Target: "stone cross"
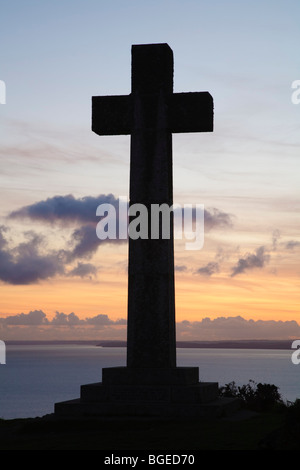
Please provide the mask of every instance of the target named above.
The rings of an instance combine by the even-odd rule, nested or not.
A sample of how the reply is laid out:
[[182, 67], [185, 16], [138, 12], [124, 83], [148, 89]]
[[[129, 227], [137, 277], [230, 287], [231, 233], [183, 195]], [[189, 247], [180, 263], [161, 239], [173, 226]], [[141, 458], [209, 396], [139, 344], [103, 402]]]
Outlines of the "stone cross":
[[173, 93], [173, 53], [167, 44], [137, 45], [132, 47], [132, 90], [129, 96], [115, 96], [93, 97], [92, 128], [99, 135], [131, 134], [130, 201], [129, 215], [135, 216], [134, 210], [137, 204], [146, 209], [149, 216], [150, 237], [142, 229], [139, 237], [136, 230], [130, 233], [132, 222], [137, 224], [138, 216], [129, 223], [128, 309], [127, 367], [110, 367], [102, 369], [102, 382], [82, 385], [80, 398], [55, 404], [55, 415], [62, 417], [86, 416], [153, 417], [191, 418], [226, 415], [238, 409], [239, 401], [234, 398], [219, 398], [218, 382], [199, 381], [199, 369], [195, 367], [176, 367], [173, 231], [173, 218], [168, 218], [169, 237], [165, 237], [165, 232], [156, 230], [152, 237], [152, 207], [172, 207], [172, 132], [204, 132], [213, 130], [213, 100], [209, 93]]
[[[172, 133], [213, 131], [213, 101], [209, 92], [181, 93], [173, 93], [173, 53], [168, 44], [132, 45], [132, 87], [131, 94], [124, 96], [101, 96], [92, 98], [92, 130], [99, 135], [131, 135], [131, 148], [129, 206], [138, 203], [147, 207], [149, 215], [149, 227], [151, 227], [151, 206], [155, 204], [167, 204], [170, 208], [173, 203], [172, 160]], [[128, 291], [127, 368], [139, 368], [166, 369], [176, 367], [175, 316], [173, 224], [173, 223], [172, 212], [170, 218], [170, 238], [165, 240], [162, 236], [151, 240], [151, 232], [148, 238], [133, 239], [129, 236]]]

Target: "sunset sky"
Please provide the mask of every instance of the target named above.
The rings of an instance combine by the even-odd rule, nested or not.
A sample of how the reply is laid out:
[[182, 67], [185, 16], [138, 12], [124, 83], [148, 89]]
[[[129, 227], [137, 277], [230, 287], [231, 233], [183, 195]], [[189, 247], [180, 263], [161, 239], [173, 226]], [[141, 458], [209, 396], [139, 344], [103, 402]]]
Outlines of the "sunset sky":
[[273, 1], [215, 0], [151, 0], [59, 0], [1, 1], [0, 30], [1, 51], [0, 78], [6, 85], [6, 104], [0, 104], [0, 339], [101, 339], [126, 337], [127, 298], [127, 241], [100, 242], [95, 234], [96, 208], [102, 201], [117, 204], [119, 197], [128, 197], [130, 136], [99, 137], [91, 131], [91, 97], [99, 95], [125, 95], [131, 92], [131, 48], [133, 44], [168, 43], [174, 54], [174, 92], [209, 91], [214, 99], [215, 121], [213, 133], [173, 135], [174, 203], [203, 204], [205, 208], [205, 234], [203, 250], [187, 251], [182, 241], [175, 242], [177, 339], [300, 338], [300, 210], [300, 105], [292, 102], [292, 82], [300, 80], [299, 39], [300, 4], [298, 0]]

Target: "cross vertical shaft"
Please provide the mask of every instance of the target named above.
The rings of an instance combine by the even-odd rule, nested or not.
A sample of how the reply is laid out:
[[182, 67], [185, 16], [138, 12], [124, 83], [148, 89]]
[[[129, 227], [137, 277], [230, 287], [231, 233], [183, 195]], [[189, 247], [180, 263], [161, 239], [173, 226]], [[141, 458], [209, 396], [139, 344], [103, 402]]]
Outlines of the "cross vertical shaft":
[[[151, 204], [166, 204], [171, 207], [173, 202], [172, 175], [172, 136], [168, 124], [168, 102], [173, 90], [173, 54], [168, 45], [152, 46], [132, 46], [132, 83], [133, 117], [131, 141], [130, 190], [130, 206], [137, 203], [142, 204], [148, 209], [148, 221], [151, 228]], [[175, 320], [173, 228], [172, 218], [170, 216], [170, 239], [151, 239], [150, 232], [147, 239], [133, 239], [129, 237], [128, 302], [127, 366], [143, 368], [147, 367], [158, 368], [176, 367]]]

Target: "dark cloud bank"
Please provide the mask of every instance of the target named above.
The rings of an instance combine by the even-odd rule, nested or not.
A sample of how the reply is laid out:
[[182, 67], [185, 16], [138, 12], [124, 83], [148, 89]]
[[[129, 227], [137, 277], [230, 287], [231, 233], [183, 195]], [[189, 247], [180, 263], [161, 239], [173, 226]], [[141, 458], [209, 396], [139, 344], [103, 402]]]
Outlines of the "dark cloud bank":
[[67, 326], [92, 325], [96, 326], [119, 325], [126, 325], [126, 320], [122, 319], [115, 321], [111, 320], [106, 314], [100, 314], [93, 317], [88, 317], [82, 320], [73, 312], [67, 314], [57, 311], [54, 317], [50, 320], [48, 319], [46, 314], [41, 310], [33, 310], [26, 314], [22, 313], [15, 315], [11, 315], [0, 319], [0, 323], [3, 325], [35, 326]]
[[[96, 197], [89, 196], [76, 199], [73, 195], [57, 196], [24, 207], [11, 213], [9, 218], [28, 218], [31, 220], [40, 221], [53, 224], [54, 223], [63, 222], [64, 224], [77, 222], [82, 223], [96, 223], [100, 220], [96, 215], [96, 210], [99, 205], [104, 204], [110, 204], [115, 207], [118, 216], [119, 203], [119, 199], [112, 194], [106, 195], [102, 194]], [[232, 216], [215, 208], [204, 210], [205, 226], [208, 230], [215, 228], [232, 226]], [[195, 208], [193, 208], [193, 213], [195, 216]]]
[[[100, 240], [96, 233], [96, 227], [101, 218], [95, 214], [97, 207], [102, 204], [111, 204], [116, 210], [116, 223], [119, 219], [119, 199], [112, 194], [102, 194], [95, 197], [91, 196], [76, 198], [72, 195], [56, 196], [21, 208], [9, 214], [7, 221], [27, 219], [33, 222], [56, 227], [60, 230], [65, 227], [71, 228], [72, 232], [66, 247], [56, 251], [47, 249], [47, 240], [32, 231], [24, 234], [26, 241], [14, 247], [9, 244], [7, 237], [9, 230], [6, 226], [0, 227], [0, 281], [14, 285], [30, 284], [52, 278], [57, 275], [87, 277], [91, 278], [97, 274], [97, 269], [90, 261], [101, 245], [108, 243], [126, 243], [125, 239], [108, 239]], [[229, 276], [233, 277], [244, 274], [253, 269], [262, 269], [269, 263], [272, 252], [276, 251], [279, 234], [274, 232], [271, 247], [262, 246], [258, 247], [255, 252], [246, 254], [238, 259], [236, 263], [231, 269]], [[205, 231], [230, 229], [233, 225], [233, 216], [217, 209], [213, 208], [204, 210]], [[205, 276], [213, 276], [221, 270], [221, 261], [217, 256], [216, 259], [201, 267], [194, 273]], [[289, 251], [299, 249], [300, 242], [293, 240], [286, 242], [284, 248]], [[186, 266], [177, 266], [176, 271], [186, 271]], [[77, 266], [73, 266], [77, 261]]]
[[[9, 315], [4, 318], [0, 318], [0, 335], [2, 340], [22, 340], [26, 339], [35, 340], [83, 339], [90, 340], [104, 340], [111, 339], [126, 340], [126, 329], [127, 321], [123, 318], [112, 320], [107, 315], [102, 314], [82, 319], [73, 312], [68, 314], [58, 311], [52, 319], [48, 319], [47, 315], [41, 310], [33, 310], [28, 313], [22, 313], [15, 315]], [[300, 337], [300, 327], [296, 321], [279, 321], [247, 320], [240, 316], [234, 317], [219, 317], [215, 319], [204, 318], [200, 321], [191, 322], [186, 320], [176, 323], [177, 341], [251, 340], [291, 340]]]
[[53, 251], [47, 253], [43, 253], [44, 241], [42, 237], [32, 232], [24, 234], [28, 240], [11, 249], [8, 242], [4, 235], [8, 231], [6, 227], [0, 227], [0, 280], [10, 284], [30, 284], [43, 279], [47, 279], [59, 274], [63, 273], [64, 269], [62, 257], [62, 253]]
[[[89, 261], [103, 243], [126, 243], [125, 239], [111, 239], [99, 240], [96, 233], [96, 226], [100, 219], [96, 214], [97, 207], [102, 204], [110, 204], [116, 209], [117, 223], [119, 219], [119, 199], [112, 194], [106, 195], [102, 194], [96, 197], [75, 198], [73, 195], [57, 196], [23, 207], [9, 214], [8, 220], [16, 220], [28, 219], [33, 222], [56, 226], [60, 229], [64, 227], [69, 227], [73, 230], [67, 247], [57, 251], [47, 249], [47, 240], [40, 235], [36, 235], [33, 231], [25, 233], [26, 241], [15, 247], [11, 247], [7, 239], [9, 228], [5, 226], [0, 227], [0, 280], [6, 283], [17, 285], [31, 284], [60, 275], [87, 277], [96, 276], [97, 268]], [[206, 230], [210, 230], [232, 226], [231, 216], [217, 209], [205, 210], [204, 216]], [[76, 267], [69, 268], [70, 263], [78, 262]]]

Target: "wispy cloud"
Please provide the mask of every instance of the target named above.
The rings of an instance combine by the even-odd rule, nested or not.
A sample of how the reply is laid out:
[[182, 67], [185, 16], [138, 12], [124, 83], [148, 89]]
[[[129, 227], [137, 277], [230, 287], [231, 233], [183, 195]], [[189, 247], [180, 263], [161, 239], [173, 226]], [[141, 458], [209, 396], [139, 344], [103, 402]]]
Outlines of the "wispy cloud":
[[204, 214], [205, 228], [209, 230], [220, 228], [231, 228], [233, 225], [233, 218], [232, 214], [227, 213], [216, 208], [213, 208], [209, 209], [205, 209]]
[[207, 276], [211, 276], [216, 273], [219, 272], [219, 263], [215, 262], [209, 262], [209, 263], [202, 267], [197, 270], [196, 273], [199, 274]]
[[185, 272], [187, 270], [187, 266], [183, 265], [175, 265], [174, 269], [176, 270], [174, 271], [181, 272]]
[[247, 271], [257, 268], [262, 268], [269, 262], [270, 256], [266, 251], [265, 246], [260, 246], [255, 253], [250, 254], [246, 254], [245, 257], [239, 259], [236, 265], [232, 269], [231, 278], [239, 274], [245, 273]]
[[285, 245], [288, 250], [292, 250], [296, 248], [299, 248], [300, 247], [300, 243], [299, 241], [291, 240], [287, 242], [286, 245]]
[[68, 276], [77, 276], [83, 278], [90, 277], [90, 278], [96, 275], [97, 273], [97, 269], [93, 264], [89, 263], [84, 263], [78, 262], [76, 267], [72, 269], [72, 270], [68, 272]]

